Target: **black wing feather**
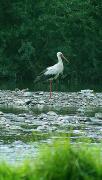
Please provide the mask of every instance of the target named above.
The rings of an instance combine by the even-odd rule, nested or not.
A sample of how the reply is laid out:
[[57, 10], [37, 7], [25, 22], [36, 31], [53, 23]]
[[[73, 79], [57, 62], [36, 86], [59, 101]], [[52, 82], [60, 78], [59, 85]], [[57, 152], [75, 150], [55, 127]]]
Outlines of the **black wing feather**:
[[48, 80], [52, 78], [52, 80], [55, 76], [55, 74], [51, 74], [47, 75], [43, 74], [48, 70], [46, 69], [40, 73], [36, 78], [34, 81], [34, 83], [38, 83], [36, 82]]

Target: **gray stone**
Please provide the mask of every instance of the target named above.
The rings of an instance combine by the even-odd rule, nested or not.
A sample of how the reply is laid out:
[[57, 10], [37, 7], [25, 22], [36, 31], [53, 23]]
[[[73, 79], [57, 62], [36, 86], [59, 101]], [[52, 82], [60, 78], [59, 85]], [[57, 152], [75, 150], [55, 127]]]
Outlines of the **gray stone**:
[[33, 96], [32, 92], [24, 92], [23, 96], [25, 97], [29, 97]]
[[84, 93], [93, 93], [95, 91], [88, 89], [84, 89], [86, 90], [82, 90], [79, 92]]
[[44, 100], [40, 100], [39, 103], [40, 104], [44, 104], [46, 102]]
[[5, 114], [1, 111], [0, 110], [0, 115], [4, 115]]
[[39, 92], [39, 95], [43, 95], [45, 93], [43, 92]]
[[57, 112], [56, 114], [54, 111], [50, 111], [46, 114], [52, 116], [57, 116]]
[[10, 125], [8, 124], [6, 124], [6, 127], [10, 127]]
[[95, 113], [95, 118], [102, 119], [102, 113]]

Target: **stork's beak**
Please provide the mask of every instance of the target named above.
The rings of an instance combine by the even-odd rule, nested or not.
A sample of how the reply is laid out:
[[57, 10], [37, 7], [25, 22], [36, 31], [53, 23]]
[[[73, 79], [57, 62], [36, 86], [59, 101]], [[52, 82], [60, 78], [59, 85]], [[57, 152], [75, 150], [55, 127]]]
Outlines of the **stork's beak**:
[[66, 59], [62, 53], [62, 58], [67, 61], [68, 64], [69, 62], [70, 61]]

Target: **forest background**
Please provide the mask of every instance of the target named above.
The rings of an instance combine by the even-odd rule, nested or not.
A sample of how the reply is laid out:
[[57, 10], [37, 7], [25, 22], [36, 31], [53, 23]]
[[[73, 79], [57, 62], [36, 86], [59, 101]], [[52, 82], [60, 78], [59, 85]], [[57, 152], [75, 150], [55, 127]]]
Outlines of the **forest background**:
[[60, 50], [70, 61], [70, 65], [65, 64], [64, 77], [63, 75], [64, 83], [69, 81], [75, 83], [77, 82], [82, 83], [87, 82], [85, 83], [101, 84], [102, 78], [102, 59], [101, 61], [102, 53], [102, 1], [100, 0], [59, 0], [1, 0], [0, 3], [0, 78], [5, 78], [15, 80], [17, 81], [26, 79], [32, 82], [37, 74], [45, 68], [54, 64], [57, 60], [56, 53]]

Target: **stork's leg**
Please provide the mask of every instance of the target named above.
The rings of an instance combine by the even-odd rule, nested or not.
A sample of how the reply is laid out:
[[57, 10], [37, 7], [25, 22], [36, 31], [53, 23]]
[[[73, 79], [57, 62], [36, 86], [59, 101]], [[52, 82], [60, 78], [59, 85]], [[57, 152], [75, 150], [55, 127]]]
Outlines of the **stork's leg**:
[[50, 80], [50, 99], [52, 96], [52, 80]]

